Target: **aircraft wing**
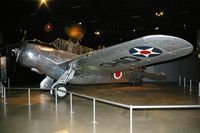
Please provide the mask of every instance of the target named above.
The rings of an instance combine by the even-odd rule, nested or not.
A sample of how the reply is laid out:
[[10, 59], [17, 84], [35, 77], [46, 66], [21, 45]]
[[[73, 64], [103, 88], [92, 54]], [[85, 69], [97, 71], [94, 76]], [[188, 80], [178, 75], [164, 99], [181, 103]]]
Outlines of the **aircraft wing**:
[[73, 59], [73, 61], [77, 62], [77, 71], [80, 72], [89, 72], [96, 73], [100, 72], [101, 73], [114, 72], [120, 70], [126, 70], [124, 69], [139, 67], [153, 64], [157, 63], [174, 59], [180, 57], [184, 56], [192, 52], [193, 48], [193, 46], [188, 42], [180, 38], [164, 35], [150, 35], [133, 40], [118, 44], [118, 45], [113, 46], [103, 49], [95, 51], [85, 54], [79, 56]]

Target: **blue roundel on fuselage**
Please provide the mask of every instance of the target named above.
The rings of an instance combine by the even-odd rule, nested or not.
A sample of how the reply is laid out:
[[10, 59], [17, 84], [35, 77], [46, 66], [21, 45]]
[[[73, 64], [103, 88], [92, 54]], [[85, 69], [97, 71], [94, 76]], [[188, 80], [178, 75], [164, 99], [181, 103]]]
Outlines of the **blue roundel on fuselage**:
[[145, 58], [158, 56], [163, 53], [162, 52], [160, 49], [148, 46], [136, 46], [138, 47], [131, 48], [129, 51], [130, 54], [134, 56], [141, 57], [147, 57]]

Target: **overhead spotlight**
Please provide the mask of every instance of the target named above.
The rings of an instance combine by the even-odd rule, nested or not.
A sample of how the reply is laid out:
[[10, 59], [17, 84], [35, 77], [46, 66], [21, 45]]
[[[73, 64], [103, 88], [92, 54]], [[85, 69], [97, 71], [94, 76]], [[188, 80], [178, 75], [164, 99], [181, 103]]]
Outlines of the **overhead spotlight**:
[[76, 24], [81, 25], [82, 25], [82, 22], [79, 22]]
[[185, 24], [183, 25], [184, 29], [187, 29], [187, 26]]
[[48, 3], [47, 5], [48, 0], [40, 0], [40, 4], [39, 6], [40, 8], [43, 4], [44, 5], [48, 7]]
[[47, 0], [40, 0], [40, 5], [45, 4], [46, 5], [47, 4]]
[[136, 32], [136, 29], [133, 29], [133, 32]]
[[97, 36], [100, 36], [100, 32], [98, 31], [97, 31], [93, 33]]
[[67, 31], [68, 36], [71, 38], [82, 38], [83, 36], [83, 29], [79, 26], [73, 25], [75, 26], [68, 27], [66, 31]]
[[162, 10], [160, 13], [160, 16], [163, 16], [164, 14], [164, 12]]
[[159, 31], [159, 27], [155, 27], [156, 32], [158, 29]]
[[154, 14], [157, 16], [160, 14], [157, 12]]
[[77, 6], [73, 6], [70, 8], [75, 9], [80, 8], [82, 6], [80, 5], [75, 5]]
[[160, 17], [164, 15], [164, 11], [158, 11], [160, 12], [156, 12], [155, 15], [158, 17]]
[[46, 32], [51, 32], [53, 28], [53, 27], [52, 23], [47, 23], [46, 25], [45, 23], [44, 30]]

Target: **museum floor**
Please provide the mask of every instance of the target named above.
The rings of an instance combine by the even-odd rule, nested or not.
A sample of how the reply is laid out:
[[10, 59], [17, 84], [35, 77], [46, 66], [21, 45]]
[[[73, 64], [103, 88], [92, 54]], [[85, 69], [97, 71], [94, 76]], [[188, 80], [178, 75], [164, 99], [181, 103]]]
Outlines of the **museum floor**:
[[[55, 102], [50, 95], [48, 91], [31, 91], [31, 106], [28, 106], [27, 90], [8, 90], [7, 95], [7, 104], [4, 104], [3, 98], [1, 98], [0, 117], [0, 133], [129, 133], [129, 109], [122, 108], [97, 102], [96, 105], [96, 118], [97, 124], [92, 123], [93, 114], [92, 111], [92, 100], [84, 99], [79, 97], [73, 96], [73, 114], [70, 114], [69, 97], [58, 101], [58, 106], [55, 106]], [[147, 83], [141, 86], [131, 86], [128, 84], [119, 84], [84, 86], [71, 85], [70, 88], [71, 91], [91, 96], [113, 101], [130, 105], [184, 105], [196, 104], [200, 105], [200, 97], [196, 96], [198, 95], [197, 88], [190, 93], [188, 88], [184, 89], [176, 84], [168, 83]], [[166, 110], [162, 109], [156, 109], [152, 110], [133, 110], [133, 133], [200, 133], [200, 109], [170, 109]]]

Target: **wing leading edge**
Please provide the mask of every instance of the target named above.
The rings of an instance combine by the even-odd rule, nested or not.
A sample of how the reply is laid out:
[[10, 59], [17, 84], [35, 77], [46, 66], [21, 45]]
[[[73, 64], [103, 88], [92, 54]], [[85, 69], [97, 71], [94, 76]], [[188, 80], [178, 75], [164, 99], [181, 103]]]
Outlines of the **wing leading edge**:
[[114, 72], [118, 70], [124, 70], [130, 68], [134, 68], [153, 64], [174, 59], [180, 57], [184, 56], [192, 52], [193, 48], [192, 44], [180, 38], [171, 36], [163, 35], [150, 35], [152, 36], [147, 36], [133, 40], [118, 44], [118, 45], [95, 51], [76, 57], [73, 61], [77, 61], [77, 71], [81, 72], [100, 73]]

